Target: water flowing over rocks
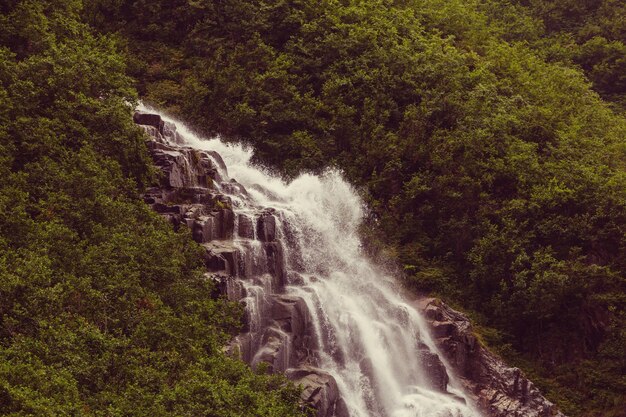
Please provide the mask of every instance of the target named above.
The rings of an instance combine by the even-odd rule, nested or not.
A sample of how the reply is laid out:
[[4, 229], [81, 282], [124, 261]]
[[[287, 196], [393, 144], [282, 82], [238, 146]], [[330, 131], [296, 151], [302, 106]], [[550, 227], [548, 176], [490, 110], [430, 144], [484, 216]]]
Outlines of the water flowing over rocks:
[[437, 303], [419, 304], [427, 320], [401, 294], [394, 281], [376, 268], [363, 254], [357, 230], [362, 217], [360, 201], [350, 186], [335, 172], [321, 176], [305, 175], [288, 184], [251, 166], [249, 162], [252, 153], [240, 147], [228, 147], [217, 139], [201, 140], [183, 126], [155, 113], [142, 111], [135, 114], [134, 119], [150, 136], [149, 150], [161, 174], [159, 186], [146, 191], [143, 199], [176, 228], [189, 227], [193, 237], [205, 250], [206, 277], [216, 282], [216, 291], [246, 306], [245, 327], [226, 349], [254, 367], [262, 366], [272, 372], [280, 372], [302, 387], [302, 401], [314, 407], [317, 417], [410, 417], [547, 416], [547, 402], [538, 402], [540, 396], [530, 382], [478, 346], [469, 329], [469, 324]]
[[496, 417], [565, 417], [551, 402], [544, 398], [536, 387], [522, 373], [518, 368], [509, 367], [499, 358], [481, 345], [473, 333], [471, 323], [467, 317], [451, 308], [440, 300], [432, 298], [422, 298], [415, 303], [428, 322], [433, 336], [440, 349], [454, 369], [463, 385], [486, 415]]

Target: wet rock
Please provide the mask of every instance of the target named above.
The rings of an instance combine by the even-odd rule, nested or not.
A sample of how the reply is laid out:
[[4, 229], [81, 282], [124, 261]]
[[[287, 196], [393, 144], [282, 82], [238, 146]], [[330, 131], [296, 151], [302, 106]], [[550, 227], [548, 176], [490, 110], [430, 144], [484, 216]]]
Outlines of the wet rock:
[[257, 219], [257, 231], [258, 239], [264, 242], [272, 242], [276, 240], [276, 218], [272, 214], [268, 213], [264, 213]]
[[254, 230], [253, 223], [251, 218], [244, 214], [238, 214], [238, 236], [241, 238], [254, 239]]
[[177, 150], [153, 149], [151, 151], [155, 163], [160, 169], [162, 174], [160, 183], [162, 187], [173, 188], [192, 187], [197, 186], [197, 175], [194, 171], [185, 153]]
[[226, 272], [228, 269], [227, 261], [223, 256], [208, 251], [205, 257], [205, 265], [208, 271], [212, 271], [219, 272], [221, 271]]
[[362, 359], [359, 363], [359, 368], [361, 372], [371, 380], [375, 379], [374, 378], [374, 367], [371, 358], [367, 357]]
[[226, 289], [225, 293], [226, 297], [231, 301], [238, 301], [246, 296], [246, 291], [243, 287], [242, 283], [232, 277], [228, 277], [226, 281]]
[[244, 333], [235, 337], [227, 347], [223, 351], [228, 355], [237, 358], [249, 363], [251, 362], [252, 340], [252, 336], [248, 333]]
[[247, 191], [244, 186], [239, 184], [236, 180], [232, 179], [227, 182], [222, 182], [222, 189], [225, 193], [247, 199], [249, 196]]
[[190, 203], [203, 205], [206, 209], [214, 200], [214, 195], [208, 190], [204, 188], [192, 188], [190, 189], [183, 189], [177, 190], [178, 194], [177, 198], [186, 198]]
[[208, 243], [204, 243], [203, 246], [206, 250], [205, 255], [205, 265], [209, 271], [218, 272], [222, 272], [229, 275], [236, 275], [238, 260], [238, 250], [229, 243], [223, 242], [215, 241]]
[[267, 262], [267, 268], [268, 272], [272, 277], [273, 287], [274, 291], [279, 292], [284, 288], [286, 281], [285, 263], [283, 255], [282, 246], [277, 242], [270, 242], [264, 244]]
[[263, 362], [267, 370], [274, 373], [283, 372], [295, 363], [295, 359], [293, 347], [291, 340], [291, 335], [285, 332], [281, 329], [273, 326], [268, 326], [263, 329], [260, 346], [257, 349], [255, 354], [251, 361], [251, 365], [256, 368]]
[[218, 219], [218, 224], [219, 238], [224, 239], [230, 239], [233, 237], [234, 227], [234, 213], [232, 209], [228, 208], [225, 208], [218, 211], [216, 218]]
[[188, 219], [192, 219], [194, 220], [198, 219], [206, 213], [206, 207], [202, 205], [198, 204], [193, 204], [189, 205], [185, 205], [184, 208], [184, 217]]
[[204, 243], [212, 241], [218, 237], [218, 226], [216, 218], [212, 216], [202, 216], [193, 222], [192, 231], [192, 235], [194, 240], [199, 243]]
[[346, 402], [342, 399], [344, 398], [339, 398], [336, 402], [333, 416], [336, 417], [350, 417], [350, 415]]
[[159, 143], [166, 143], [166, 141], [159, 131], [159, 129], [153, 126], [145, 125], [139, 125], [146, 133], [151, 139], [153, 141]]
[[442, 338], [450, 336], [454, 333], [455, 329], [454, 323], [447, 321], [435, 321], [430, 322], [431, 330], [432, 335], [437, 338]]
[[214, 160], [207, 151], [202, 151], [192, 150], [194, 159], [197, 166], [198, 183], [203, 187], [210, 188], [214, 188], [214, 181], [220, 182], [224, 180], [223, 179]]
[[[363, 374], [363, 375], [367, 377], [367, 381], [362, 381], [363, 389], [374, 392], [379, 392], [385, 388], [381, 386], [374, 369], [374, 365], [371, 358], [365, 356], [359, 363], [359, 368]], [[373, 397], [369, 396], [365, 399], [366, 407], [372, 415], [380, 415], [384, 414], [379, 404], [375, 401]]]
[[178, 230], [183, 223], [182, 216], [177, 214], [176, 214], [164, 213], [166, 214], [161, 214], [162, 217], [173, 226], [174, 230]]
[[[174, 151], [177, 149], [170, 144], [169, 145], [163, 136], [154, 128], [150, 126], [141, 126], [147, 132], [151, 139], [147, 142], [147, 147], [151, 152], [162, 151]], [[154, 154], [153, 157], [154, 160]]]
[[181, 135], [177, 131], [175, 124], [168, 122], [164, 122], [162, 132], [163, 136], [168, 142], [180, 145], [184, 144], [184, 141]]
[[193, 187], [168, 187], [160, 189], [158, 193], [152, 191], [144, 193], [144, 198], [149, 197], [155, 199], [155, 201], [170, 205], [179, 204], [183, 204], [201, 206], [204, 212], [208, 214], [215, 204], [215, 194], [210, 190], [205, 188]]
[[241, 282], [232, 276], [218, 273], [205, 273], [205, 278], [209, 279], [215, 283], [215, 288], [212, 297], [216, 298], [220, 296], [224, 296], [231, 301], [239, 301], [245, 297], [246, 291]]
[[237, 243], [242, 249], [239, 264], [239, 268], [238, 272], [240, 277], [246, 279], [253, 278], [265, 275], [267, 272], [267, 261], [265, 251], [262, 247], [257, 245], [258, 242], [250, 240], [246, 241], [241, 241]]
[[290, 285], [298, 285], [296, 286], [304, 285], [305, 279], [304, 281], [304, 277], [300, 274], [294, 271], [288, 271], [287, 276], [287, 284]]
[[214, 151], [206, 151], [206, 153], [216, 164], [220, 171], [221, 170], [224, 174], [224, 175], [228, 175], [226, 165], [221, 156], [218, 152]]
[[251, 363], [252, 368], [257, 370], [260, 364], [264, 364], [266, 367], [266, 371], [270, 373], [280, 372], [280, 368], [275, 366], [276, 361], [279, 356], [279, 351], [282, 344], [280, 340], [276, 338], [271, 338], [262, 348], [258, 350]]
[[290, 379], [297, 385], [301, 385], [303, 389], [301, 399], [306, 403], [312, 406], [316, 411], [316, 417], [328, 417], [337, 416], [336, 411], [338, 410], [343, 413], [346, 414], [345, 404], [339, 406], [339, 393], [336, 381], [331, 375], [318, 368], [310, 366], [304, 366], [299, 368], [287, 370], [286, 375]]
[[439, 300], [432, 298], [423, 298], [416, 301], [415, 305], [421, 311], [431, 327], [432, 334], [439, 348], [453, 367], [463, 385], [486, 417], [565, 417], [552, 403], [542, 396], [540, 392], [523, 374], [518, 368], [508, 367], [503, 361], [480, 344], [474, 335], [468, 318]]
[[310, 318], [306, 304], [301, 297], [290, 295], [273, 295], [269, 297], [271, 302], [264, 314], [270, 320], [262, 328], [261, 342], [252, 361], [255, 366], [262, 362], [266, 363], [271, 371], [280, 372], [297, 364], [314, 363], [310, 345], [314, 344], [310, 334]]
[[425, 372], [427, 381], [432, 388], [441, 392], [446, 392], [449, 379], [445, 366], [441, 361], [437, 354], [426, 349], [419, 352], [420, 359]]
[[274, 297], [272, 306], [271, 315], [272, 319], [276, 320], [284, 331], [293, 335], [295, 347], [301, 347], [303, 337], [308, 333], [310, 319], [308, 309], [305, 302], [301, 297], [289, 295], [282, 295]]
[[152, 207], [153, 210], [160, 214], [168, 213], [173, 214], [182, 215], [184, 210], [182, 206], [180, 205], [172, 205], [160, 203], [155, 203]]
[[280, 196], [274, 193], [268, 189], [264, 187], [259, 184], [254, 184], [249, 188], [253, 189], [258, 192], [272, 200], [277, 201], [284, 201]]
[[133, 116], [133, 120], [136, 124], [143, 125], [151, 126], [157, 129], [159, 133], [163, 134], [164, 122], [160, 115], [136, 111]]
[[444, 320], [443, 315], [440, 309], [433, 305], [427, 305], [424, 309], [423, 311], [423, 315], [429, 320], [433, 322], [435, 321], [439, 321], [440, 322]]
[[159, 115], [143, 113], [135, 113], [134, 118], [153, 139], [147, 143], [156, 166], [160, 168], [161, 174], [161, 188], [194, 188], [209, 189], [214, 188], [214, 181], [220, 182], [224, 180], [219, 172], [226, 172], [223, 161], [217, 153], [210, 151], [202, 151], [183, 146], [183, 139], [176, 131], [176, 125], [163, 121]]

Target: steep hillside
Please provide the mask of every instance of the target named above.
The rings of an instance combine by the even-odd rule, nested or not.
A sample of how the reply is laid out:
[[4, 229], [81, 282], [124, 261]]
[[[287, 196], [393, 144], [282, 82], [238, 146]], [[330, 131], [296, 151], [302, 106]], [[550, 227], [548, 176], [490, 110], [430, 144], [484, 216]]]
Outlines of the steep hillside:
[[303, 416], [297, 401], [299, 393], [281, 378], [254, 374], [244, 363], [224, 356], [222, 347], [240, 327], [241, 306], [213, 297], [214, 285], [202, 277], [201, 251], [187, 233], [176, 233], [139, 198], [139, 191], [154, 179], [143, 132], [133, 124], [130, 105], [136, 97], [113, 38], [96, 34], [80, 18], [80, 1], [21, 1], [0, 3], [0, 416], [179, 416], [200, 415], [241, 416]]
[[[443, 1], [437, 0], [381, 1], [175, 1], [90, 1], [84, 16], [101, 30], [124, 38], [130, 57], [130, 73], [138, 78], [140, 94], [147, 100], [182, 115], [200, 131], [254, 144], [258, 161], [291, 176], [299, 172], [337, 165], [361, 191], [369, 203], [370, 242], [404, 266], [408, 285], [420, 291], [435, 292], [473, 312], [483, 326], [483, 338], [537, 377], [553, 399], [572, 415], [624, 415], [625, 372], [624, 333], [626, 178], [624, 170], [626, 119], [594, 92], [580, 65], [603, 96], [619, 104], [621, 95], [622, 30], [619, 4], [607, 1], [586, 11], [568, 12], [570, 2]], [[598, 38], [581, 37], [575, 48], [562, 39], [597, 24]]]
[[199, 273], [200, 252], [187, 233], [176, 233], [139, 200], [139, 193], [156, 180], [141, 132], [131, 122], [131, 107], [138, 96], [181, 116], [202, 132], [255, 145], [255, 160], [288, 176], [332, 166], [340, 168], [369, 205], [364, 235], [373, 254], [403, 267], [408, 288], [438, 295], [467, 311], [479, 325], [479, 337], [525, 371], [570, 416], [625, 416], [626, 405], [626, 234], [626, 120], [624, 116], [624, 7], [620, 1], [520, 0], [262, 0], [11, 0], [0, 2], [0, 370], [0, 413], [10, 415], [183, 415], [214, 412], [235, 415], [298, 415], [297, 394], [283, 379], [253, 374], [246, 366], [223, 356], [221, 346], [239, 328], [240, 306], [208, 297], [215, 289]]

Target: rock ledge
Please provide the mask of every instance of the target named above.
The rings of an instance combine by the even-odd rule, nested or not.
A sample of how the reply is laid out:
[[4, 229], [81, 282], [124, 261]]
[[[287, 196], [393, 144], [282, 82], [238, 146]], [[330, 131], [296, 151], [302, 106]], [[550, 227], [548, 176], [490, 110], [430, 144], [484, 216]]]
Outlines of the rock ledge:
[[450, 363], [467, 392], [485, 415], [491, 417], [565, 417], [554, 404], [545, 398], [529, 379], [517, 368], [507, 366], [501, 359], [480, 344], [472, 330], [470, 320], [464, 315], [435, 298], [421, 298], [416, 301], [415, 305], [429, 324], [433, 338], [441, 351]]

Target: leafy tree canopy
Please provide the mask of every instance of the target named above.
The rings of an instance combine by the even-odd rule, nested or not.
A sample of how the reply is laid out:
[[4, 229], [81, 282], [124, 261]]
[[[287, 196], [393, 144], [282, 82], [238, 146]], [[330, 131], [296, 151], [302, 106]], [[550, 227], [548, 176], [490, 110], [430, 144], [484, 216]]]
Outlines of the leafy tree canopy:
[[488, 339], [538, 378], [539, 383], [573, 416], [605, 412], [623, 416], [626, 368], [624, 323], [626, 195], [624, 93], [624, 2], [604, 0], [586, 2], [562, 0], [345, 0], [264, 0], [126, 1], [93, 0], [88, 2], [84, 16], [102, 31], [119, 35], [134, 58], [129, 61], [129, 73], [138, 78], [140, 95], [184, 118], [206, 134], [218, 133], [231, 140], [244, 140], [255, 145], [257, 161], [277, 168], [287, 176], [332, 165], [338, 166], [361, 189], [370, 209], [368, 242], [380, 245], [405, 267], [408, 283], [417, 289], [438, 292], [475, 312], [485, 325], [495, 329]]
[[241, 362], [225, 356], [221, 348], [238, 328], [242, 307], [213, 297], [213, 284], [202, 276], [200, 250], [186, 233], [176, 233], [139, 199], [139, 190], [154, 178], [142, 131], [133, 125], [130, 111], [137, 97], [117, 40], [112, 36], [98, 34], [83, 21], [81, 1], [21, 1], [0, 2], [0, 223], [0, 414], [6, 416], [156, 416], [160, 415], [267, 416], [298, 416], [298, 392], [281, 378], [255, 374]]

